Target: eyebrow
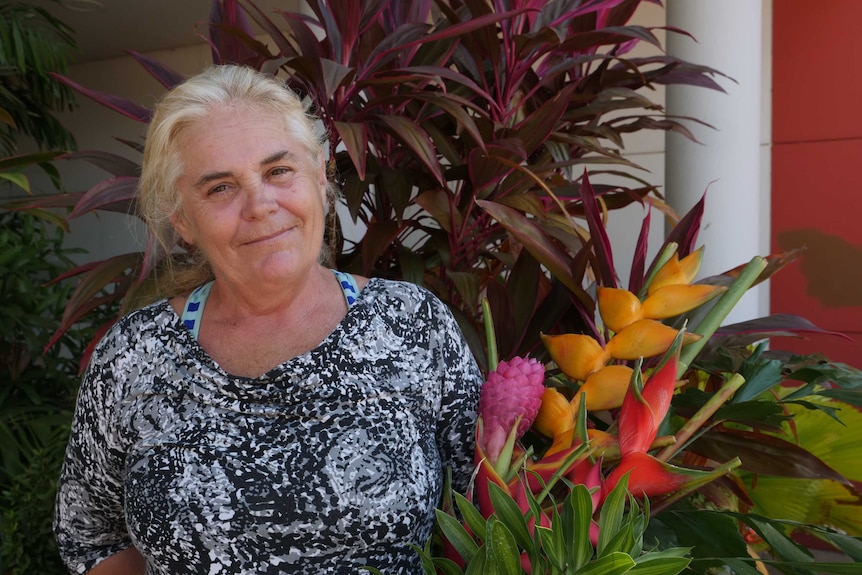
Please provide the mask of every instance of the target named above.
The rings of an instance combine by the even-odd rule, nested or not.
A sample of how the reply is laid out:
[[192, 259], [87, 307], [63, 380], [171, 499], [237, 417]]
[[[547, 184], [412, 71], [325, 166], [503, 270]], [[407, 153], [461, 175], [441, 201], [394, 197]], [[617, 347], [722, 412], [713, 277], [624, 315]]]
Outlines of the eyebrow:
[[[233, 172], [227, 171], [222, 171], [218, 172], [211, 172], [203, 174], [195, 183], [195, 188], [200, 188], [213, 181], [233, 176]], [[263, 159], [258, 165], [263, 166], [276, 162], [293, 155], [289, 150], [281, 150], [270, 155]]]

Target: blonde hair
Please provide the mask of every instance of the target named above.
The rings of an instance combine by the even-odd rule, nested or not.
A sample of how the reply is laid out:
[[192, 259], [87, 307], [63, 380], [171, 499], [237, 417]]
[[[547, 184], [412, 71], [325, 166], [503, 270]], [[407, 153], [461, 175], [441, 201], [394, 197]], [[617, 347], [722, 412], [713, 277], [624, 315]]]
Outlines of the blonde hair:
[[[183, 172], [179, 149], [183, 143], [183, 134], [189, 127], [207, 117], [214, 107], [226, 105], [244, 106], [282, 116], [288, 131], [318, 165], [324, 159], [324, 135], [316, 127], [317, 118], [310, 113], [299, 97], [276, 78], [247, 67], [232, 65], [213, 66], [173, 88], [157, 104], [147, 131], [138, 195], [139, 208], [152, 235], [167, 254], [162, 276], [158, 278], [158, 294], [167, 297], [184, 293], [212, 278], [212, 270], [203, 256], [194, 250], [189, 251], [190, 258], [176, 252], [179, 239], [170, 219], [181, 211], [181, 198], [177, 183]], [[335, 191], [329, 186], [327, 198]]]

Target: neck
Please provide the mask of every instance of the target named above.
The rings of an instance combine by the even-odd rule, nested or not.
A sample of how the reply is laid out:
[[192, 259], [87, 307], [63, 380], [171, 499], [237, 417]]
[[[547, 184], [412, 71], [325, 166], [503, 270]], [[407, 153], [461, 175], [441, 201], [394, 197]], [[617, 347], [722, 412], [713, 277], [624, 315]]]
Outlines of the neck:
[[213, 305], [218, 316], [226, 320], [231, 318], [244, 319], [255, 317], [277, 315], [294, 312], [306, 312], [318, 302], [326, 300], [337, 286], [331, 271], [319, 265], [315, 265], [311, 270], [301, 276], [282, 281], [264, 284], [235, 283], [216, 277], [207, 306]]

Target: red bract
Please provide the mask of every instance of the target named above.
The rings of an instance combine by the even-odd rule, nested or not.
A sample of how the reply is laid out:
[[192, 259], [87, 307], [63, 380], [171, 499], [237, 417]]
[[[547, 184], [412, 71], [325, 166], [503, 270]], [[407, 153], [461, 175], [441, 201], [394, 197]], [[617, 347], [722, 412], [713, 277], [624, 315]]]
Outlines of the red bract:
[[638, 369], [621, 406], [618, 421], [618, 436], [621, 454], [623, 457], [630, 453], [640, 452], [645, 453], [650, 447], [655, 439], [660, 425], [668, 411], [676, 384], [680, 345], [682, 330], [673, 343], [663, 363], [649, 378], [641, 390], [640, 373]]

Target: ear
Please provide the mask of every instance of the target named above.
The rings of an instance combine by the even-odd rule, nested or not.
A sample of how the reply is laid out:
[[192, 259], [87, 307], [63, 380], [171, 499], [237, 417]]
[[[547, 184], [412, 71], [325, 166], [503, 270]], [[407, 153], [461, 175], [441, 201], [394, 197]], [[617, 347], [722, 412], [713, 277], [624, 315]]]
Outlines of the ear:
[[180, 236], [184, 242], [190, 245], [194, 245], [194, 239], [190, 229], [185, 219], [180, 210], [179, 210], [170, 216], [170, 221], [174, 229]]

